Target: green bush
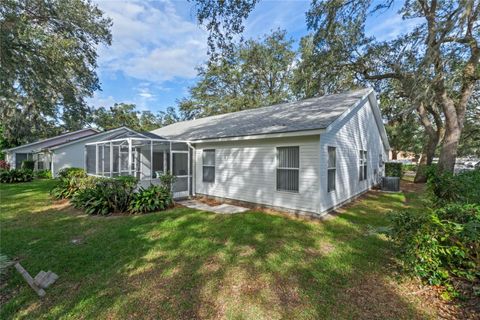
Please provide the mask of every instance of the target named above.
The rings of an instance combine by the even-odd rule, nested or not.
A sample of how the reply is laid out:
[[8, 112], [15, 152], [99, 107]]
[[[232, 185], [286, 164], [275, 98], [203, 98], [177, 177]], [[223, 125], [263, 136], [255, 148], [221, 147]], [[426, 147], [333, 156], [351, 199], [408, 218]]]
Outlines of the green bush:
[[438, 173], [437, 169], [434, 167], [428, 170], [427, 186], [430, 198], [435, 205], [439, 206], [449, 202], [468, 203], [473, 203], [480, 204], [480, 169], [463, 172], [456, 175], [449, 173]]
[[458, 277], [474, 283], [480, 279], [480, 230], [480, 206], [472, 204], [449, 204], [442, 208], [430, 209], [426, 212], [409, 210], [391, 213], [389, 217], [391, 224], [391, 228], [388, 234], [397, 246], [400, 255], [407, 269], [434, 285], [446, 285], [451, 288], [451, 277]]
[[93, 215], [107, 215], [116, 212], [127, 212], [133, 194], [137, 184], [137, 180], [133, 177], [127, 176], [123, 177], [114, 178], [98, 178], [94, 183], [94, 185], [88, 188], [82, 188], [73, 194], [72, 199], [72, 203], [75, 207], [83, 210], [87, 213]]
[[171, 191], [171, 188], [176, 179], [177, 178], [168, 171], [167, 172], [159, 177], [161, 184], [164, 187], [168, 190]]
[[62, 169], [58, 172], [58, 176], [60, 179], [64, 178], [68, 179], [73, 177], [82, 178], [87, 177], [87, 175], [84, 169], [80, 168], [72, 167], [70, 168], [66, 168]]
[[53, 197], [57, 199], [68, 199], [72, 198], [74, 194], [83, 189], [95, 187], [96, 181], [100, 178], [90, 176], [81, 177], [72, 176], [71, 178], [59, 178], [57, 185], [54, 186], [50, 192]]
[[34, 174], [35, 178], [40, 179], [52, 179], [52, 177], [51, 170], [46, 169], [44, 170], [40, 170], [34, 171]]
[[129, 212], [134, 213], [144, 213], [156, 211], [164, 210], [168, 208], [173, 205], [173, 200], [172, 195], [169, 188], [162, 186], [158, 186], [152, 185], [147, 188], [141, 188], [138, 192], [133, 194], [131, 201], [129, 205]]
[[415, 164], [402, 164], [402, 168], [403, 172], [408, 171], [416, 171], [417, 167], [417, 165]]
[[402, 163], [398, 162], [385, 162], [385, 176], [390, 177], [397, 177], [401, 178], [403, 175], [402, 167]]
[[33, 171], [26, 169], [13, 169], [8, 171], [4, 170], [0, 170], [0, 183], [10, 183], [25, 182], [32, 181], [33, 179]]
[[35, 161], [31, 160], [25, 160], [23, 161], [22, 161], [21, 165], [21, 169], [24, 169], [33, 171], [35, 167]]

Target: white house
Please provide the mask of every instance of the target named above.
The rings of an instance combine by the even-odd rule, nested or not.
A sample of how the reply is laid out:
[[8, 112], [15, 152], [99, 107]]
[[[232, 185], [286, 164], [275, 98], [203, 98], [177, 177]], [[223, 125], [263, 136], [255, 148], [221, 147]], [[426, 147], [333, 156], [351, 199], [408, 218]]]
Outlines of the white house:
[[372, 89], [362, 89], [339, 94], [331, 95], [299, 101], [176, 123], [153, 131], [154, 137], [133, 137], [87, 144], [87, 171], [91, 174], [110, 176], [128, 174], [137, 176], [143, 184], [157, 183], [159, 174], [168, 170], [178, 177], [174, 187], [174, 196], [200, 195], [242, 201], [299, 213], [320, 215], [348, 201], [371, 188], [383, 175], [383, 161], [387, 159], [389, 144], [375, 94]]
[[113, 130], [102, 132], [92, 128], [88, 128], [66, 133], [61, 135], [12, 148], [3, 150], [6, 156], [6, 161], [10, 164], [11, 168], [20, 168], [21, 164], [24, 160], [35, 160], [35, 170], [51, 170], [53, 176], [55, 177], [61, 169], [69, 167], [78, 167], [83, 168], [85, 162], [84, 147], [86, 143], [115, 138], [119, 136], [125, 136], [125, 134], [139, 134], [128, 128], [122, 127]]

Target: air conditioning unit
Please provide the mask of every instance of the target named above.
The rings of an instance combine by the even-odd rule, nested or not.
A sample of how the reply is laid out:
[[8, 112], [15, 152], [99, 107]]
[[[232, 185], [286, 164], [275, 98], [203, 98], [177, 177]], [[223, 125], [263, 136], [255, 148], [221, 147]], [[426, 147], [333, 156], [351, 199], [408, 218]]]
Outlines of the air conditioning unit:
[[395, 192], [399, 192], [400, 190], [400, 178], [398, 177], [383, 177], [382, 180], [382, 190], [384, 191]]

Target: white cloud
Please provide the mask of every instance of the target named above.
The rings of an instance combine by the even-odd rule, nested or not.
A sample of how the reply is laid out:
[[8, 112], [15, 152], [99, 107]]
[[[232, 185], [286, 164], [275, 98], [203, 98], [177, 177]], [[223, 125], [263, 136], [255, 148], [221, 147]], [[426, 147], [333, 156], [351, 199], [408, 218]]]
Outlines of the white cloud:
[[99, 1], [98, 5], [113, 21], [112, 33], [113, 37], [112, 46], [99, 48], [99, 65], [102, 72], [121, 72], [126, 76], [142, 80], [159, 83], [176, 79], [193, 79], [196, 75], [195, 67], [205, 61], [207, 49], [206, 34], [197, 24], [182, 17], [177, 13], [175, 7], [169, 0], [164, 1], [148, 2]]
[[396, 13], [392, 16], [380, 15], [373, 20], [372, 18], [371, 26], [367, 26], [366, 31], [368, 35], [373, 35], [377, 40], [382, 41], [391, 40], [402, 34], [404, 34], [413, 30], [415, 26], [422, 22], [422, 18], [407, 19], [403, 19], [401, 14]]

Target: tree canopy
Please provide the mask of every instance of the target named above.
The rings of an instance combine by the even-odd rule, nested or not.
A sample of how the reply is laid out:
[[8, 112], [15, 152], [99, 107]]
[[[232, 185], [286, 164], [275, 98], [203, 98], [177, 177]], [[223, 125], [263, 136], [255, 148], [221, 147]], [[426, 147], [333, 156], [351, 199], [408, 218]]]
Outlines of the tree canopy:
[[[412, 31], [387, 41], [380, 41], [365, 35], [365, 22], [372, 13], [380, 15], [393, 7], [393, 0], [374, 1], [368, 0], [350, 1], [327, 0], [323, 1], [313, 0], [306, 16], [307, 25], [312, 32], [310, 39], [306, 38], [301, 43], [302, 55], [306, 58], [301, 61], [293, 87], [298, 97], [305, 97], [320, 91], [335, 91], [339, 87], [369, 83], [377, 87], [389, 86], [395, 90], [395, 96], [408, 101], [403, 112], [413, 111], [424, 128], [427, 139], [425, 145], [424, 152], [430, 160], [438, 144], [441, 148], [439, 165], [442, 170], [452, 171], [465, 122], [468, 102], [480, 77], [479, 19], [480, 11], [480, 0], [447, 1], [427, 0], [405, 0], [400, 12], [403, 19], [416, 19], [420, 22]], [[234, 2], [240, 3], [241, 13], [228, 9], [228, 3], [196, 0], [198, 6], [209, 4], [209, 10], [199, 11], [199, 22], [204, 24], [210, 32], [210, 44], [218, 51], [230, 47], [229, 41], [235, 41], [235, 35], [243, 30], [241, 26], [257, 2], [247, 0]], [[329, 80], [330, 87], [325, 88], [316, 84], [319, 78]], [[223, 24], [225, 20], [233, 21], [234, 28], [229, 24]], [[316, 70], [326, 71], [325, 74], [315, 74]]]
[[2, 94], [0, 98], [0, 113], [2, 117], [4, 139], [15, 144], [54, 134], [61, 129], [77, 130], [89, 122], [91, 111], [85, 100], [101, 87], [95, 70], [97, 66], [97, 53], [96, 49], [99, 44], [110, 44], [111, 40], [110, 28], [112, 23], [97, 6], [88, 1], [81, 0], [61, 1], [29, 0], [22, 1], [14, 0], [3, 0], [0, 5], [0, 90]]
[[190, 97], [179, 101], [179, 110], [185, 119], [243, 110], [249, 108], [254, 108], [284, 102], [290, 100], [292, 96], [290, 85], [293, 74], [293, 65], [296, 54], [292, 47], [292, 40], [286, 38], [286, 31], [276, 30], [258, 40], [249, 40], [239, 45], [234, 46], [229, 54], [208, 63], [198, 69], [199, 80], [190, 90]]

